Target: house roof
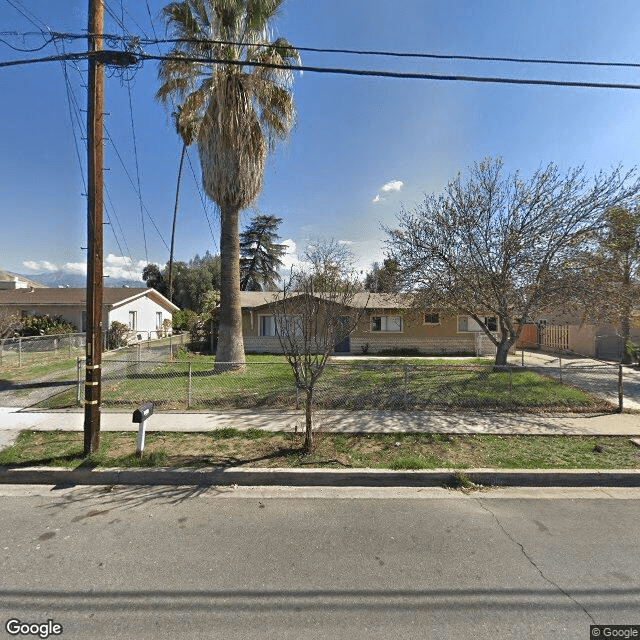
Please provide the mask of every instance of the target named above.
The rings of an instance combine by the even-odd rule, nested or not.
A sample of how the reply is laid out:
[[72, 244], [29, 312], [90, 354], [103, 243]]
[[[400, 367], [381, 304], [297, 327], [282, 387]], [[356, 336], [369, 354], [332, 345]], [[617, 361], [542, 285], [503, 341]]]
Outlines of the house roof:
[[30, 279], [24, 276], [5, 271], [0, 269], [0, 282], [15, 281], [16, 278], [21, 282], [29, 286], [36, 288], [47, 288], [46, 286], [36, 281]]
[[[382, 309], [409, 309], [412, 305], [412, 297], [407, 294], [388, 294], [363, 292], [354, 295], [351, 306], [355, 308]], [[241, 307], [248, 309], [258, 308], [282, 300], [283, 292], [256, 292], [240, 291]]]
[[[86, 304], [86, 288], [46, 288], [32, 289], [0, 290], [0, 305], [25, 306], [82, 306]], [[159, 304], [171, 310], [180, 309], [153, 288], [103, 288], [103, 305], [111, 307], [119, 306], [131, 300], [144, 296], [149, 296]]]

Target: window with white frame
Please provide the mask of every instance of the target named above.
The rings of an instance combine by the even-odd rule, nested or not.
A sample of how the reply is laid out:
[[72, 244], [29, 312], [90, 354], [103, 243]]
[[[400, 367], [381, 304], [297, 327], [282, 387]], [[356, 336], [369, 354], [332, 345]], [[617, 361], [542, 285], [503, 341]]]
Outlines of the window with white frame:
[[129, 321], [128, 325], [130, 330], [135, 331], [137, 330], [137, 311], [129, 311]]
[[259, 316], [259, 336], [275, 337], [279, 335], [300, 335], [302, 331], [301, 321], [301, 317], [297, 315], [283, 315], [279, 316], [267, 315]]
[[[483, 330], [479, 324], [470, 316], [458, 316], [458, 332], [482, 332]], [[497, 332], [497, 320], [496, 316], [479, 316], [489, 331], [493, 332]]]
[[399, 333], [403, 331], [403, 320], [402, 316], [371, 316], [371, 332], [394, 332]]
[[160, 312], [156, 312], [156, 330], [158, 331], [162, 330], [163, 326], [163, 314], [160, 310]]
[[424, 316], [424, 324], [427, 325], [436, 325], [440, 324], [440, 318], [439, 313], [426, 313], [425, 311]]

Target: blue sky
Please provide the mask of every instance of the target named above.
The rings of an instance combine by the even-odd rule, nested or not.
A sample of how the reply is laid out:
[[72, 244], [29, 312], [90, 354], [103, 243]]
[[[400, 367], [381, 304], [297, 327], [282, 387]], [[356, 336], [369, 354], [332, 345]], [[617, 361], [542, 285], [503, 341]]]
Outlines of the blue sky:
[[[257, 212], [282, 217], [280, 236], [296, 251], [315, 238], [330, 238], [349, 243], [363, 269], [383, 257], [383, 224], [392, 225], [401, 206], [411, 208], [427, 193], [440, 192], [457, 173], [486, 156], [502, 156], [508, 171], [520, 170], [525, 176], [552, 160], [562, 169], [584, 164], [588, 172], [638, 164], [640, 141], [640, 91], [506, 85], [321, 75], [308, 72], [296, 75], [294, 90], [298, 121], [290, 139], [269, 160], [262, 194], [253, 209], [242, 214], [243, 225]], [[287, 0], [272, 30], [300, 46], [488, 56], [639, 62], [640, 4], [635, 0], [535, 1], [491, 0], [384, 0]], [[84, 142], [79, 140], [82, 169], [78, 161], [69, 106], [63, 68], [59, 62], [0, 68], [0, 115], [3, 123], [0, 141], [0, 268], [32, 275], [56, 268], [79, 274], [85, 271], [86, 221], [83, 175], [86, 169]], [[180, 145], [166, 111], [152, 99], [157, 88], [156, 63], [147, 61], [128, 84], [118, 77], [106, 78], [108, 142], [105, 151], [105, 179], [111, 200], [106, 215], [116, 233], [105, 227], [105, 272], [133, 277], [147, 261], [165, 264], [168, 254]], [[638, 70], [565, 66], [406, 59], [303, 53], [303, 64], [429, 73], [639, 83]], [[79, 33], [86, 29], [88, 0], [0, 0], [0, 32], [33, 32], [37, 28], [22, 13], [53, 31]], [[214, 205], [204, 207], [188, 166], [181, 198], [175, 256], [183, 261], [206, 251], [217, 252], [219, 227]], [[153, 36], [152, 21], [159, 36], [165, 34], [159, 13], [165, 1], [157, 0], [147, 0], [124, 0], [124, 21], [129, 34]], [[85, 109], [84, 62], [67, 66], [73, 98]], [[0, 42], [0, 61], [56, 54], [53, 45], [33, 54], [17, 52]], [[2, 35], [2, 39], [22, 49], [39, 46], [43, 38]], [[121, 16], [121, 0], [107, 0], [106, 7]], [[107, 14], [105, 31], [123, 33]], [[194, 147], [189, 152], [198, 181], [200, 169]], [[144, 213], [130, 179], [137, 185], [139, 175]], [[83, 41], [65, 44], [66, 51], [81, 51]], [[158, 54], [156, 46], [145, 46], [147, 53]], [[132, 129], [138, 161], [136, 169]]]

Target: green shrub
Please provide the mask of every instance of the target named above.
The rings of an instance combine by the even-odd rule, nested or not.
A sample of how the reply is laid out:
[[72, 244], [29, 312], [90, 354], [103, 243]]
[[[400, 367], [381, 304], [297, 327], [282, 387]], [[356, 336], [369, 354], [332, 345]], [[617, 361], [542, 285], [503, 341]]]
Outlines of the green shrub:
[[18, 330], [18, 334], [24, 337], [28, 336], [49, 335], [76, 333], [77, 329], [74, 325], [66, 321], [59, 315], [55, 316], [43, 315], [33, 315], [21, 319], [21, 325]]
[[107, 348], [111, 350], [121, 348], [127, 345], [127, 336], [129, 332], [129, 327], [121, 322], [113, 321], [110, 325], [107, 334]]

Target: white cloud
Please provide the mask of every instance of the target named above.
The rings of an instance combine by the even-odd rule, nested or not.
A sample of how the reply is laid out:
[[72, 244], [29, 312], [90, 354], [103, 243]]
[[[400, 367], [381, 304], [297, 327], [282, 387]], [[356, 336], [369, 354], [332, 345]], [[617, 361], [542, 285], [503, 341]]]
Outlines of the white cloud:
[[396, 181], [391, 181], [382, 186], [381, 189], [382, 192], [396, 191], [400, 191], [404, 184], [401, 180], [394, 180]]
[[282, 272], [284, 273], [289, 272], [291, 268], [299, 263], [297, 252], [297, 246], [294, 240], [290, 239], [286, 239], [280, 244], [283, 244], [287, 247], [286, 252], [281, 259], [283, 263]]
[[354, 242], [349, 240], [340, 240], [339, 239], [338, 244], [342, 245], [346, 245], [350, 246], [354, 244]]
[[386, 198], [382, 197], [380, 193], [388, 193], [393, 191], [398, 192], [401, 190], [404, 185], [404, 182], [400, 180], [396, 180], [385, 183], [380, 189], [378, 193], [372, 201], [373, 204], [377, 203], [382, 202], [386, 200]]
[[48, 261], [36, 261], [30, 260], [28, 261], [23, 261], [23, 265], [28, 269], [35, 272], [54, 272], [58, 270], [58, 266], [55, 264]]
[[131, 258], [123, 256], [117, 256], [113, 254], [108, 254], [104, 266], [104, 274], [115, 279], [121, 279], [142, 280], [142, 272], [147, 263], [141, 260], [134, 262]]
[[[142, 280], [142, 272], [147, 263], [142, 260], [135, 262], [129, 257], [108, 254], [104, 261], [104, 275], [116, 279]], [[87, 266], [85, 262], [77, 263], [79, 262], [54, 263], [45, 260], [41, 261], [29, 260], [22, 263], [29, 270], [35, 273], [42, 273], [46, 272], [51, 273], [58, 271], [65, 273], [77, 275], [86, 275], [87, 271]]]
[[87, 271], [86, 263], [65, 263], [57, 269], [63, 272], [82, 275], [86, 275]]

